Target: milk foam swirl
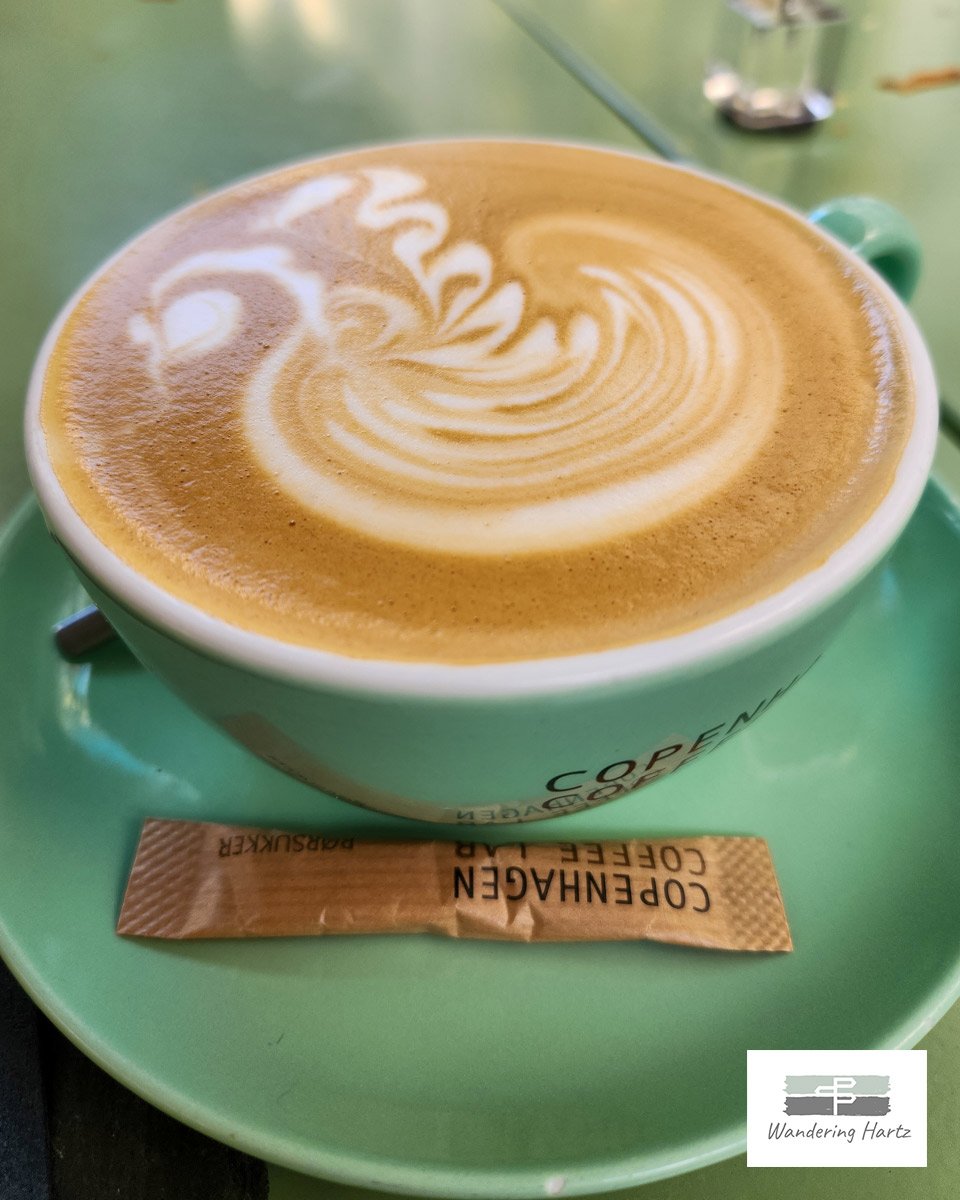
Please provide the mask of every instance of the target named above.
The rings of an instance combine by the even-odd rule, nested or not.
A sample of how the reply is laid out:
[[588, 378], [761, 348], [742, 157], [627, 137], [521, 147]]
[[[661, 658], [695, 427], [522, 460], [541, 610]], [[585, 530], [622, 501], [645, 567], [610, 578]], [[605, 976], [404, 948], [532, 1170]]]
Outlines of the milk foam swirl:
[[[230, 348], [240, 338], [250, 283], [267, 284], [282, 293], [293, 316], [262, 353], [244, 384], [242, 411], [248, 444], [257, 462], [292, 499], [364, 534], [435, 551], [489, 555], [581, 547], [663, 521], [726, 485], [750, 461], [775, 419], [783, 378], [776, 323], [731, 269], [697, 243], [673, 234], [667, 244], [621, 220], [570, 211], [508, 221], [497, 246], [450, 238], [451, 217], [443, 205], [425, 197], [426, 180], [401, 169], [376, 168], [321, 176], [292, 187], [251, 218], [249, 244], [189, 255], [155, 280], [149, 307], [133, 316], [128, 328], [163, 396], [171, 370]], [[324, 221], [332, 215], [349, 228], [371, 270], [350, 279], [311, 266], [310, 247], [328, 236]]]

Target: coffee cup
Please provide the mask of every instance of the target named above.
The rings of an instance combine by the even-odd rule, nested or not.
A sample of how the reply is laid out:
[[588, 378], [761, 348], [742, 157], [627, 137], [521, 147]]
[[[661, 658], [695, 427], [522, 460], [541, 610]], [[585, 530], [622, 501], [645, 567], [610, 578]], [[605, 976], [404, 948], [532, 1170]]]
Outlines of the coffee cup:
[[174, 214], [119, 251], [70, 300], [44, 340], [30, 384], [25, 427], [30, 473], [48, 524], [92, 597], [138, 658], [191, 706], [265, 760], [320, 790], [381, 812], [452, 824], [510, 823], [562, 815], [626, 796], [711, 753], [753, 723], [811, 669], [905, 526], [930, 473], [938, 403], [928, 352], [901, 300], [866, 260], [875, 260], [906, 295], [916, 280], [917, 249], [902, 218], [866, 198], [829, 205], [809, 219], [706, 172], [569, 143], [469, 140], [374, 146], [293, 165], [225, 189]]

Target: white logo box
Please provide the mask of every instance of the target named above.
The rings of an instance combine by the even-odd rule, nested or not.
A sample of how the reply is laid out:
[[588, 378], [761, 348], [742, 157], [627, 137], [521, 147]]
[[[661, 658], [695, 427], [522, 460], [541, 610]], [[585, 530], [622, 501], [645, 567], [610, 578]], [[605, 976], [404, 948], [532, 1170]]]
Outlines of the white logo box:
[[747, 1167], [925, 1167], [927, 1162], [926, 1051], [897, 1050], [751, 1050], [747, 1052]]

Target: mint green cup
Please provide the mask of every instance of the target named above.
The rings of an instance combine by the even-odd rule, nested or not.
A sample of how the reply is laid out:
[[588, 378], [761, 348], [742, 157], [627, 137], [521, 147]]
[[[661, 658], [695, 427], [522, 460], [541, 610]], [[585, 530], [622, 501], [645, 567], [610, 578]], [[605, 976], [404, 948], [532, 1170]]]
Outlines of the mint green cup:
[[433, 822], [479, 825], [543, 819], [589, 808], [636, 791], [718, 750], [735, 734], [753, 724], [812, 668], [902, 531], [919, 500], [931, 467], [937, 430], [937, 392], [929, 356], [913, 320], [879, 270], [908, 298], [920, 268], [916, 244], [903, 218], [878, 201], [860, 197], [828, 204], [810, 217], [835, 247], [837, 235], [857, 248], [842, 250], [866, 287], [883, 296], [899, 327], [912, 370], [916, 399], [914, 422], [889, 491], [863, 524], [826, 561], [774, 595], [683, 635], [590, 654], [468, 667], [355, 659], [287, 643], [234, 627], [170, 595], [135, 571], [92, 533], [67, 500], [50, 463], [39, 417], [41, 385], [47, 359], [75, 297], [55, 322], [38, 356], [27, 399], [26, 438], [29, 471], [50, 531], [69, 555], [85, 587], [139, 660], [189, 705], [262, 758], [322, 791], [375, 810]]

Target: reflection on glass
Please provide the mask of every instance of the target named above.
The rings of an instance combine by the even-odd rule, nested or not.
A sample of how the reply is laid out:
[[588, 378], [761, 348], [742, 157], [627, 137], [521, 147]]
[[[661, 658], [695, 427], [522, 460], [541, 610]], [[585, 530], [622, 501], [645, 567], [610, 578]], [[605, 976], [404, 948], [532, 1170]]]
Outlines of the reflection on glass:
[[228, 11], [237, 34], [241, 40], [252, 43], [271, 37], [277, 29], [285, 29], [296, 40], [321, 45], [341, 41], [343, 34], [341, 13], [332, 0], [227, 0]]
[[345, 42], [344, 7], [336, 0], [226, 0], [229, 18], [245, 67], [261, 86], [296, 92], [312, 86], [330, 49]]

